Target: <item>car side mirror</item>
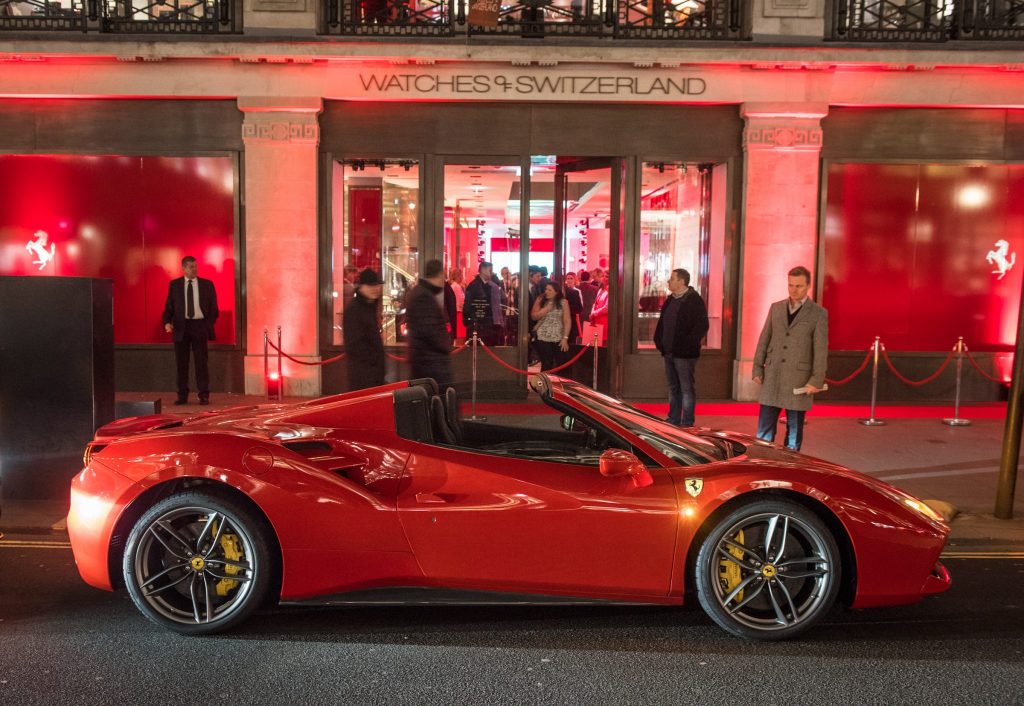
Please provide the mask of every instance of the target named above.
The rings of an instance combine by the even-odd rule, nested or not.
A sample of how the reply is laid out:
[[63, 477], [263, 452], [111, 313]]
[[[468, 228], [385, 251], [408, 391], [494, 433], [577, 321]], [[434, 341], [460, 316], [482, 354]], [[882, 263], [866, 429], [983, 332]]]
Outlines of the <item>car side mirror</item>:
[[603, 452], [599, 461], [599, 468], [602, 475], [606, 477], [628, 477], [634, 488], [643, 488], [654, 484], [654, 479], [641, 461], [632, 453], [619, 449], [612, 448]]
[[560, 421], [561, 427], [567, 431], [577, 431], [577, 423], [574, 417], [570, 415], [562, 415]]
[[599, 467], [601, 474], [606, 477], [632, 476], [647, 472], [645, 465], [633, 454], [622, 449], [612, 448], [604, 451], [600, 456]]

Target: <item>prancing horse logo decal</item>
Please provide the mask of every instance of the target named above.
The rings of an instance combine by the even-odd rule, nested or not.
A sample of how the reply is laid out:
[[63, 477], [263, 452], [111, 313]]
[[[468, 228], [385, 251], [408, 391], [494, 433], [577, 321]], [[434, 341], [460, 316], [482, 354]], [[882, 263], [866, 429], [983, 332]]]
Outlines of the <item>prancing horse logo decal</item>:
[[699, 478], [687, 478], [685, 481], [685, 487], [687, 492], [693, 497], [697, 497], [702, 491], [704, 483], [703, 479]]

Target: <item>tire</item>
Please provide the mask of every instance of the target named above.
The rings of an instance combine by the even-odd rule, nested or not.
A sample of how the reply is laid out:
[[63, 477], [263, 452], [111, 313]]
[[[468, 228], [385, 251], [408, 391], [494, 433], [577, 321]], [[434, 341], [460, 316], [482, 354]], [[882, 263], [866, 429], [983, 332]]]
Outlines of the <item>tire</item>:
[[264, 518], [236, 500], [204, 491], [186, 491], [165, 498], [144, 513], [129, 534], [123, 561], [124, 582], [137, 608], [152, 622], [178, 633], [196, 635], [217, 633], [235, 627], [267, 600], [273, 573], [272, 533]]
[[831, 610], [839, 590], [841, 575], [841, 557], [834, 536], [817, 515], [801, 505], [787, 500], [755, 500], [736, 509], [721, 520], [703, 542], [696, 560], [695, 575], [698, 598], [705, 612], [721, 627], [733, 635], [752, 640], [781, 640], [794, 637], [809, 629]]

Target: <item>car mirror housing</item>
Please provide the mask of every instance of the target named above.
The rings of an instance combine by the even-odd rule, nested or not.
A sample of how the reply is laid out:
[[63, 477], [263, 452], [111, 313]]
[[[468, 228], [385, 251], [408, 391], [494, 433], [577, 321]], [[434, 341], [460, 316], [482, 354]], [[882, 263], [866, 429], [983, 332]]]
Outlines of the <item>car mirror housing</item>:
[[635, 476], [647, 472], [643, 463], [633, 454], [625, 450], [612, 448], [603, 452], [599, 461], [599, 468], [602, 475], [606, 477]]

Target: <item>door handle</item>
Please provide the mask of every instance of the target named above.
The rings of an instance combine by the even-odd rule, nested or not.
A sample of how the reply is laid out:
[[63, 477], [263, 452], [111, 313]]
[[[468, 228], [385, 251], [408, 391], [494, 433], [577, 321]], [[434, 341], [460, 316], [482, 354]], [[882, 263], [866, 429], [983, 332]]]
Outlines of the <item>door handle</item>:
[[434, 493], [417, 493], [415, 497], [416, 502], [422, 504], [444, 504], [450, 502], [453, 497]]

